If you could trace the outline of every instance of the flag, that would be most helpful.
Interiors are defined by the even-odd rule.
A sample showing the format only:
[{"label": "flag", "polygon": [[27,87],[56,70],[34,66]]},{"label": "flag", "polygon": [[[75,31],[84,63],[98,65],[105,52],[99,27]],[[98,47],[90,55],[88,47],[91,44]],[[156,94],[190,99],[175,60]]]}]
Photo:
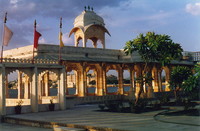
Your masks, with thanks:
[{"label": "flag", "polygon": [[64,44],[62,40],[62,32],[59,33],[60,46],[60,47],[64,47]]},{"label": "flag", "polygon": [[38,49],[36,48],[38,47],[38,43],[39,37],[42,35],[40,33],[36,31],[36,28],[34,31],[34,48]]},{"label": "flag", "polygon": [[7,46],[9,42],[13,35],[13,33],[6,25],[5,23],[4,27],[4,31],[3,40],[3,45],[6,46]]}]

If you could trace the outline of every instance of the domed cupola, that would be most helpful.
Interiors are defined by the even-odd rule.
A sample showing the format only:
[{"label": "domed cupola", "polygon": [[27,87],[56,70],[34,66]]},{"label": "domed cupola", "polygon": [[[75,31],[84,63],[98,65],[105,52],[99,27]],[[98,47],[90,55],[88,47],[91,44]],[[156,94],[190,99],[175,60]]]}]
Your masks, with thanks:
[{"label": "domed cupola", "polygon": [[94,48],[98,47],[97,46],[97,41],[100,40],[102,44],[103,48],[105,48],[105,34],[106,32],[109,36],[110,34],[106,28],[105,27],[104,21],[102,17],[98,16],[93,10],[93,8],[92,7],[90,11],[90,7],[88,5],[88,8],[85,7],[85,9],[80,15],[76,17],[74,23],[74,28],[70,31],[69,38],[74,32],[75,42],[75,46],[78,47],[79,42],[82,38],[83,46],[84,47],[86,47],[87,40],[90,39],[93,43]]}]

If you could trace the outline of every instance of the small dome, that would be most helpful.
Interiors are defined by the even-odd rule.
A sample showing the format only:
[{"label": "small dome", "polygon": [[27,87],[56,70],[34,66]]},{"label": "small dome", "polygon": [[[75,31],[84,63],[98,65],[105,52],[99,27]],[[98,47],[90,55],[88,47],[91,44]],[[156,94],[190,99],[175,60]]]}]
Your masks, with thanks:
[{"label": "small dome", "polygon": [[86,10],[84,11],[80,14],[80,15],[76,17],[74,23],[74,27],[81,27],[79,26],[85,27],[85,26],[93,24],[98,25],[104,26],[105,25],[104,22],[103,18],[99,16],[93,11],[90,11]]}]

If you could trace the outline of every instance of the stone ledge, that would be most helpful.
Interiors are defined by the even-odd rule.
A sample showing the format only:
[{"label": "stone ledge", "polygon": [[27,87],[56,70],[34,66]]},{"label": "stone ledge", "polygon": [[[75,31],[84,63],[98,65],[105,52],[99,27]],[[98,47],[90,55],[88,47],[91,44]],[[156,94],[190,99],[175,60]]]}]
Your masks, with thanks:
[{"label": "stone ledge", "polygon": [[85,129],[74,128],[66,127],[54,127],[54,131],[85,131]]}]

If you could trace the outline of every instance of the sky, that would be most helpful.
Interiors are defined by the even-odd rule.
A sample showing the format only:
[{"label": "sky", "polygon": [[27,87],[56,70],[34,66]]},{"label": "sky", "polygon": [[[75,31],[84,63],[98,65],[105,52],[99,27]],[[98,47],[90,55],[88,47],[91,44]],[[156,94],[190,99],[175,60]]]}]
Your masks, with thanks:
[{"label": "sky", "polygon": [[[0,0],[0,33],[1,37],[0,39],[2,42],[3,22],[5,12],[8,12],[7,22],[7,26],[12,30],[14,34],[9,44],[5,49],[17,48],[22,46],[31,45],[33,42],[33,25],[35,18],[37,21],[37,31],[43,35],[39,38],[39,43],[52,44],[59,44],[58,36],[59,30],[59,20],[61,16],[63,20],[63,26],[62,30],[63,34],[63,39],[65,46],[74,46],[74,41],[73,34],[69,39],[68,35],[73,26],[74,19],[84,10],[84,6],[89,6],[93,7],[95,12],[104,19],[106,28],[110,31],[111,37],[106,34],[106,48],[111,49],[123,49],[126,42],[135,38],[141,33],[145,33],[151,31],[153,31],[158,34],[168,34],[174,42],[180,44],[185,51],[200,51],[200,0]],[[86,45],[91,46],[89,42]]]}]

